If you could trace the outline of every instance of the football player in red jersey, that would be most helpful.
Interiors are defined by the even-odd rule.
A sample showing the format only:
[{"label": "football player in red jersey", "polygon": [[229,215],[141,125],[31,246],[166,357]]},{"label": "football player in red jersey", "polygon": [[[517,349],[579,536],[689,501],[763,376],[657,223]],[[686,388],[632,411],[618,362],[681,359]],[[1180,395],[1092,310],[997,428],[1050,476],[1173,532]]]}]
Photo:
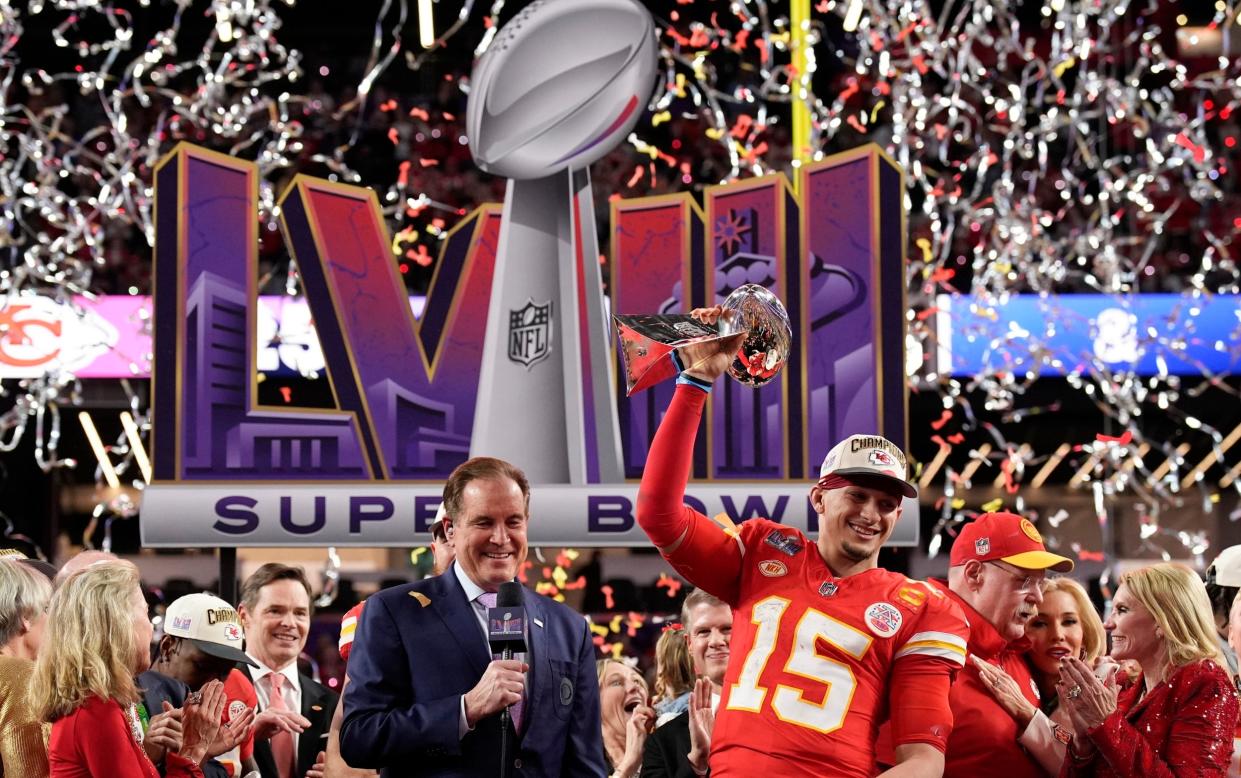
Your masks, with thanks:
[{"label": "football player in red jersey", "polygon": [[[730,659],[713,735],[710,768],[714,778],[806,775],[868,778],[875,774],[874,739],[879,724],[891,718],[897,762],[884,776],[941,776],[952,718],[947,701],[953,677],[965,662],[967,626],[959,608],[932,586],[877,567],[877,555],[900,516],[902,497],[917,492],[906,480],[905,455],[894,445],[880,436],[853,436],[832,448],[809,495],[821,522],[818,542],[810,543],[800,531],[757,517],[735,527],[725,519],[711,520],[683,504],[697,428],[710,386],[727,368],[740,344],[738,338],[683,347],[678,354],[682,369],[674,398],[653,441],[638,496],[637,520],[664,556],[685,578],[733,606],[734,620]],[[716,320],[718,308],[695,313],[708,322]]]}]

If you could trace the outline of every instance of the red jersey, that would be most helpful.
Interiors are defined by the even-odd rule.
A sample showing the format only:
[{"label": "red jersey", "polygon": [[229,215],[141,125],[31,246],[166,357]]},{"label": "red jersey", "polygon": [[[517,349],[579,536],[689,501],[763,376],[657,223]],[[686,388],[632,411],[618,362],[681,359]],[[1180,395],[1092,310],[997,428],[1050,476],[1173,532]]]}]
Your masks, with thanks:
[{"label": "red jersey", "polygon": [[[1026,752],[1019,741],[1021,730],[983,682],[977,668],[972,663],[955,679],[950,698],[954,727],[946,752],[945,775],[1002,775],[1006,778],[1042,778],[1045,774],[1038,761]],[[1030,643],[1025,637],[1009,642],[980,614],[956,594],[949,591],[945,583],[940,588],[959,605],[971,625],[968,641],[970,654],[1001,668],[1012,678],[1028,702],[1038,708],[1041,694],[1025,659]]]},{"label": "red jersey", "polygon": [[927,743],[943,751],[953,723],[947,700],[952,678],[965,662],[968,628],[959,607],[933,587],[877,567],[840,579],[831,573],[818,550],[800,531],[763,519],[751,519],[734,528],[727,520],[716,523],[682,503],[692,461],[693,441],[706,397],[700,389],[679,385],[650,450],[638,498],[637,520],[673,566],[689,581],[732,605],[734,622],[722,700],[717,711],[710,764],[714,778],[801,776],[805,775],[866,778],[874,774],[876,729],[891,714],[895,745]]},{"label": "red jersey", "polygon": [[[235,716],[241,716],[246,709],[255,710],[258,704],[257,695],[246,673],[234,667],[225,680],[224,688],[227,699],[223,719],[226,724]],[[225,769],[229,776],[235,777],[242,775],[242,763],[253,756],[254,742],[252,733],[241,745],[215,758]]]},{"label": "red jersey", "polygon": [[[798,531],[764,519],[751,519],[736,529],[743,548],[738,593],[729,603],[734,609],[731,656],[713,735],[712,775],[799,775],[872,776],[875,732],[887,717],[889,680],[895,665],[927,662],[959,668],[965,660],[967,628],[959,610],[933,587],[877,567],[842,579],[833,576],[815,547]],[[949,721],[941,729],[903,740],[940,745],[950,729]]]}]

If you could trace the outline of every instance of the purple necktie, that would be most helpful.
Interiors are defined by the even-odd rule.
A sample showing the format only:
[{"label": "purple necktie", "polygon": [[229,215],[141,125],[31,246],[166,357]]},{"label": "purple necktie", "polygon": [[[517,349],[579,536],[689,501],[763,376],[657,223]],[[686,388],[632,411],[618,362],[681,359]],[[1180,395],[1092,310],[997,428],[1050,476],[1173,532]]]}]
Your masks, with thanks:
[{"label": "purple necktie", "polygon": [[[510,713],[514,728],[517,732],[521,732],[522,719],[524,704],[524,690],[522,698],[511,706]],[[488,609],[496,607],[497,596],[497,592],[483,592],[477,599]],[[514,653],[514,659],[520,658],[524,660],[525,653]],[[492,659],[501,659],[501,654],[493,654]]]}]

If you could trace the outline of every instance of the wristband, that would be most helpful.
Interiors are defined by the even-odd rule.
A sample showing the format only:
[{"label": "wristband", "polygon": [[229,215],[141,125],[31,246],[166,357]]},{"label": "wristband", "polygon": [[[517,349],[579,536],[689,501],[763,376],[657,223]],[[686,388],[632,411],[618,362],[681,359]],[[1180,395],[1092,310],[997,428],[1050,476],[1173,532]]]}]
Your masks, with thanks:
[{"label": "wristband", "polygon": [[704,380],[689,376],[684,373],[685,367],[676,349],[674,349],[668,353],[677,371],[677,375],[676,384],[681,384],[690,385],[698,388],[707,393],[711,392],[712,384]]}]

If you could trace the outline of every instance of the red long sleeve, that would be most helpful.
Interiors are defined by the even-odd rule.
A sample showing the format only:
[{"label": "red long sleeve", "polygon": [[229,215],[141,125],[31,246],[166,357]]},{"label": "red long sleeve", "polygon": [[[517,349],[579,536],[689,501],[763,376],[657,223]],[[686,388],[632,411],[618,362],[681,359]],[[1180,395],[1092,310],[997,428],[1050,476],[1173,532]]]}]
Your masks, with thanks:
[{"label": "red long sleeve", "polygon": [[[1091,776],[1098,778],[1179,778],[1183,776],[1198,778],[1224,778],[1228,773],[1238,712],[1238,701],[1227,674],[1210,660],[1204,660],[1175,671],[1172,677],[1149,692],[1145,700],[1138,699],[1141,681],[1121,691],[1117,710],[1100,725],[1088,733],[1097,750],[1091,760],[1066,759],[1059,774],[1064,778]],[[1132,716],[1140,701],[1142,707],[1136,718]]]},{"label": "red long sleeve", "polygon": [[[49,744],[49,759],[52,778],[160,778],[159,774],[131,733],[119,705],[114,701],[93,697],[72,713],[53,724]],[[166,758],[166,778],[203,778],[198,765],[171,753]]]},{"label": "red long sleeve", "polygon": [[673,567],[690,582],[729,603],[735,603],[740,577],[742,553],[737,537],[715,522],[684,504],[685,491],[692,468],[693,448],[707,394],[698,388],[682,384],[678,387],[652,443],[637,498],[637,522]]}]

